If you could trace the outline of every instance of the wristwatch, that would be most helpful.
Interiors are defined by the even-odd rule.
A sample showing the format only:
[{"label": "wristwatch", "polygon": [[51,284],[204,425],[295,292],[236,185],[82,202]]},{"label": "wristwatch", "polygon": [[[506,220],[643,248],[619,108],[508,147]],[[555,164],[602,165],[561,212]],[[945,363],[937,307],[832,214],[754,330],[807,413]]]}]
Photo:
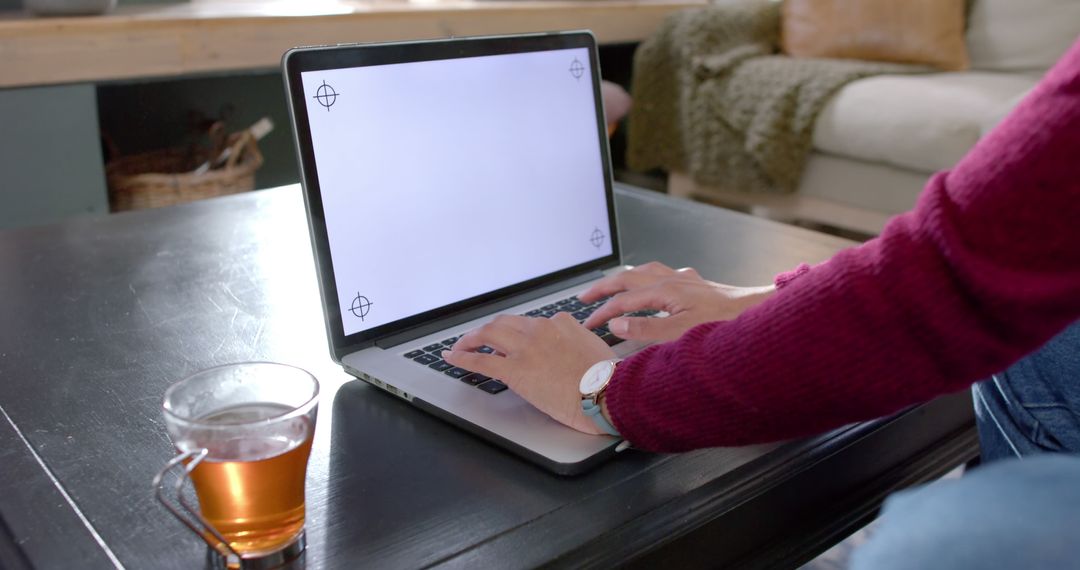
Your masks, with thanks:
[{"label": "wristwatch", "polygon": [[612,359],[598,362],[589,368],[582,377],[579,387],[581,395],[581,402],[582,410],[586,416],[591,418],[602,431],[611,435],[620,436],[618,432],[604,416],[601,412],[600,400],[614,374],[619,359]]}]

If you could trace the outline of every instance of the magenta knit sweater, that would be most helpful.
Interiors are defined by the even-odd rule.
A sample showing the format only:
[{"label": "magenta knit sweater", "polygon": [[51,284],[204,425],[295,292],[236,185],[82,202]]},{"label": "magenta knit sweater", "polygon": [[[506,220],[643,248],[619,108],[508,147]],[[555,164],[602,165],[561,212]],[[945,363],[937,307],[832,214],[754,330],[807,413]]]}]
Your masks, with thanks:
[{"label": "magenta knit sweater", "polygon": [[620,433],[637,447],[661,452],[756,443],[812,434],[852,422],[877,417],[967,386],[1007,367],[1080,317],[1080,42],[1076,43],[1018,108],[951,170],[932,177],[913,211],[892,219],[878,238],[844,251],[783,285],[769,300],[732,321],[705,324],[692,329],[675,342],[654,346],[620,364],[606,397],[608,411]]}]

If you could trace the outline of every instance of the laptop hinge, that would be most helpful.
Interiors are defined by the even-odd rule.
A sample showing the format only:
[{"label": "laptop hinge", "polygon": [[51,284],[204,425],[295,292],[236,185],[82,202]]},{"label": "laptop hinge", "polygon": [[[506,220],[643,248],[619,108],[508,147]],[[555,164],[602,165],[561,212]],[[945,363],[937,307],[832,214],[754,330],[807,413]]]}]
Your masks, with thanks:
[{"label": "laptop hinge", "polygon": [[412,341],[416,339],[517,305],[538,298],[593,280],[603,277],[603,271],[596,270],[588,273],[503,299],[484,304],[452,315],[377,339],[375,345],[384,349],[388,349]]}]

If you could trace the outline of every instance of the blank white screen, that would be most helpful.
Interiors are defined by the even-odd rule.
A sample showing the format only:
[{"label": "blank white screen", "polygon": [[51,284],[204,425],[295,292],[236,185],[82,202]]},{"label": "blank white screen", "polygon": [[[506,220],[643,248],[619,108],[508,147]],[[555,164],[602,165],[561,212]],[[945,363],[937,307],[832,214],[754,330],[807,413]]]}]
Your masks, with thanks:
[{"label": "blank white screen", "polygon": [[[612,254],[603,167],[587,48],[364,67],[302,73],[331,254],[345,335],[358,332]],[[349,310],[358,294],[372,303],[362,319]],[[317,97],[324,82],[338,94],[329,108]],[[598,246],[592,238],[597,229],[603,235]],[[579,63],[584,73],[574,73]]]}]

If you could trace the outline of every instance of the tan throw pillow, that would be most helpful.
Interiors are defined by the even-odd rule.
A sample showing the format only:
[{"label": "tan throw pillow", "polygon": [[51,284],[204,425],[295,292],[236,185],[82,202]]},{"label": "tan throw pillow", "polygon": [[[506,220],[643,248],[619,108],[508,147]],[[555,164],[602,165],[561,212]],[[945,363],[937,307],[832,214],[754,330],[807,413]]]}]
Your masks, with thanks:
[{"label": "tan throw pillow", "polygon": [[782,13],[782,45],[784,52],[792,56],[855,59],[929,65],[947,70],[962,70],[968,67],[968,56],[965,44],[965,0],[785,0]]}]

